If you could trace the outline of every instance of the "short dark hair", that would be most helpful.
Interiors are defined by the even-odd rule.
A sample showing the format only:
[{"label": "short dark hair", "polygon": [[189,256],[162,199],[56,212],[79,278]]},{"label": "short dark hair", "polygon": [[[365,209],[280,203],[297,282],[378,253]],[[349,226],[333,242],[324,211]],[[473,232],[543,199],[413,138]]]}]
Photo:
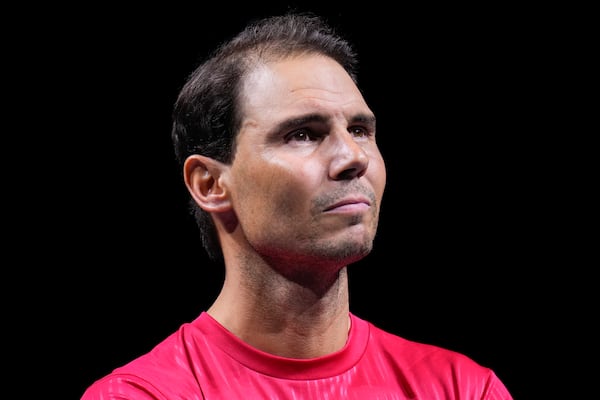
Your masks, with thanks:
[{"label": "short dark hair", "polygon": [[[336,33],[323,18],[311,13],[298,13],[290,12],[283,15],[273,16],[254,21],[230,40],[220,45],[191,73],[179,94],[174,106],[172,117],[173,121],[171,134],[176,158],[182,170],[186,158],[193,154],[201,154],[227,164],[232,163],[235,147],[235,141],[242,119],[240,104],[240,94],[243,78],[260,63],[280,60],[294,55],[315,53],[327,56],[339,63],[356,83],[357,57],[354,49],[349,42]],[[212,218],[190,198],[190,210],[198,226],[202,243],[210,258],[215,261],[222,261],[222,253]]]}]

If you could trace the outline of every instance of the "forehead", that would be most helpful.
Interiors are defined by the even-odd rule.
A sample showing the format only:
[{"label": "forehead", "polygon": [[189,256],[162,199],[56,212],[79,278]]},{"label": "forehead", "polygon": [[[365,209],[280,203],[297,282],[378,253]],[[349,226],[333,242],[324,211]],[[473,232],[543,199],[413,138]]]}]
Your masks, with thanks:
[{"label": "forehead", "polygon": [[[267,116],[273,116],[285,113],[304,113],[319,110],[319,112],[340,112],[346,109],[350,112],[364,112],[366,104],[358,88],[344,68],[331,58],[315,54],[304,54],[257,65],[246,77],[242,89],[242,113],[245,118],[259,120]],[[354,108],[363,108],[363,110],[351,110]]]}]

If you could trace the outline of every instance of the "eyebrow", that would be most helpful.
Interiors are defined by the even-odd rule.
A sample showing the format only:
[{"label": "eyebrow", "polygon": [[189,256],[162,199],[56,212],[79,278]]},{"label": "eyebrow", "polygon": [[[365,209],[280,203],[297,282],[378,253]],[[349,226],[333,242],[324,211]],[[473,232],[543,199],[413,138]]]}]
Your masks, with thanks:
[{"label": "eyebrow", "polygon": [[[274,131],[282,131],[289,130],[300,127],[309,123],[313,123],[315,122],[325,124],[329,118],[321,114],[312,113],[293,118],[287,119],[276,125]],[[350,123],[360,123],[369,125],[375,127],[376,118],[374,115],[361,113],[355,115],[350,119]]]}]

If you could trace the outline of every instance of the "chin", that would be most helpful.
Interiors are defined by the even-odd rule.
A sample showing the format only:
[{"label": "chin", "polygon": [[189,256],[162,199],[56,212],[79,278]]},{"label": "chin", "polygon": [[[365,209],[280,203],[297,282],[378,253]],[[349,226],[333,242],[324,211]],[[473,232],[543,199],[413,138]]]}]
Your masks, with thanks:
[{"label": "chin", "polygon": [[360,260],[367,256],[371,251],[373,247],[372,241],[367,243],[354,243],[347,245],[340,249],[340,251],[336,253],[335,257],[340,260],[344,260],[344,264],[352,263]]}]

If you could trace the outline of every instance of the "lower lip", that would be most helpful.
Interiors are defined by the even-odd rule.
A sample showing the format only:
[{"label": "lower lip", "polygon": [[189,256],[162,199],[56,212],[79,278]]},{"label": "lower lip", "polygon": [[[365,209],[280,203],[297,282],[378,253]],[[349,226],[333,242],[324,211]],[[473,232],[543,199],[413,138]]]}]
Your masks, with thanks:
[{"label": "lower lip", "polygon": [[327,211],[329,212],[342,213],[356,213],[363,212],[369,209],[369,205],[368,205],[364,203],[353,203],[351,204],[347,204],[336,207],[329,210]]}]

